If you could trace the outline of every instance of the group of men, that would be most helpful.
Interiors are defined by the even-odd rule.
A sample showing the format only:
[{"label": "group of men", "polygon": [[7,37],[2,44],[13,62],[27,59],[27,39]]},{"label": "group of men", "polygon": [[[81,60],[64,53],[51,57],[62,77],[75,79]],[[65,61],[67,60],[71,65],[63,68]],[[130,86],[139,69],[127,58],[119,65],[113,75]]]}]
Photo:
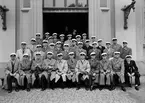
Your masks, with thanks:
[{"label": "group of men", "polygon": [[118,84],[124,92],[125,90],[125,84],[131,87],[132,82],[132,78],[135,77],[135,90],[139,90],[140,81],[139,79],[140,75],[138,71],[138,67],[136,65],[135,61],[131,59],[132,51],[127,45],[127,41],[123,41],[123,47],[117,43],[117,38],[112,38],[112,43],[106,41],[106,46],[103,46],[102,39],[96,41],[96,37],[92,35],[91,40],[87,39],[87,34],[85,33],[81,35],[77,35],[74,37],[70,34],[67,35],[67,41],[64,34],[60,34],[58,40],[58,34],[54,32],[51,36],[50,33],[45,33],[45,39],[42,41],[40,33],[36,33],[36,38],[31,38],[31,44],[29,45],[25,42],[21,42],[21,48],[15,53],[11,53],[10,56],[11,60],[9,61],[5,70],[5,79],[4,86],[10,94],[12,91],[12,82],[15,82],[15,89],[17,92],[21,88],[30,91],[30,88],[34,87],[38,88],[41,87],[42,92],[47,88],[55,89],[58,86],[62,88],[76,86],[78,90],[83,86],[87,90],[93,90],[95,86],[100,89],[107,88],[112,91]]}]

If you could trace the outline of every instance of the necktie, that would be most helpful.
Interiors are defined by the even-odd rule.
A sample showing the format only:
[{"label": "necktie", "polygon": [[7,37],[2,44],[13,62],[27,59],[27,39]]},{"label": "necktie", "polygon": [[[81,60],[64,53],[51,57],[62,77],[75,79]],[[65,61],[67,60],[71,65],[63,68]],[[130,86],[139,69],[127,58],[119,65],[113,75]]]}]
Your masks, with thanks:
[{"label": "necktie", "polygon": [[22,51],[23,55],[25,52],[24,48]]},{"label": "necktie", "polygon": [[11,62],[12,68],[12,75],[14,72],[14,64],[15,63]]}]

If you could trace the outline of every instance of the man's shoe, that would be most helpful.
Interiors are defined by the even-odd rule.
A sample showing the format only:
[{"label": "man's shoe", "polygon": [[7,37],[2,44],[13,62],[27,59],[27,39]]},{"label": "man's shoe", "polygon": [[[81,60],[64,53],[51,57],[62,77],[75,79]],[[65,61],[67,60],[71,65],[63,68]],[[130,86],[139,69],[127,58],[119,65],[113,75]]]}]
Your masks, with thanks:
[{"label": "man's shoe", "polygon": [[137,87],[136,85],[135,88],[138,92],[139,88],[138,85]]},{"label": "man's shoe", "polygon": [[80,88],[81,87],[77,87],[76,90],[79,90]]},{"label": "man's shoe", "polygon": [[41,91],[44,91],[45,89],[46,88],[41,88]]},{"label": "man's shoe", "polygon": [[16,92],[19,92],[19,89],[15,89]]},{"label": "man's shoe", "polygon": [[8,90],[8,93],[11,93],[12,91],[13,90]]},{"label": "man's shoe", "polygon": [[91,92],[93,90],[93,86],[91,86],[90,89]]},{"label": "man's shoe", "polygon": [[27,88],[27,92],[30,92],[30,88]]},{"label": "man's shoe", "polygon": [[126,89],[123,87],[120,88],[125,92],[126,92]]}]

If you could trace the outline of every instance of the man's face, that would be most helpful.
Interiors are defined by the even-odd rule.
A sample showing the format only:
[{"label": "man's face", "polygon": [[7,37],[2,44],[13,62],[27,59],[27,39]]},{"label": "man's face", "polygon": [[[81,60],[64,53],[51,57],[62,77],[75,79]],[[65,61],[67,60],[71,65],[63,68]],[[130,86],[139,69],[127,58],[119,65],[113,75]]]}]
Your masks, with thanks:
[{"label": "man's face", "polygon": [[22,49],[26,49],[26,44],[22,44],[21,47]]},{"label": "man's face", "polygon": [[60,39],[63,40],[64,40],[64,36],[61,36]]},{"label": "man's face", "polygon": [[34,45],[37,43],[35,41],[31,41],[31,44]]},{"label": "man's face", "polygon": [[91,41],[94,42],[95,40],[95,38],[91,38]]},{"label": "man's face", "polygon": [[130,62],[131,60],[131,58],[126,58],[127,62]]},{"label": "man's face", "polygon": [[72,38],[72,36],[68,36],[68,39],[71,40]]},{"label": "man's face", "polygon": [[114,54],[115,59],[116,58],[119,58],[120,56],[120,54]]},{"label": "man's face", "polygon": [[117,44],[117,40],[115,40],[114,39],[113,44]]},{"label": "man's face", "polygon": [[84,46],[82,44],[78,44],[78,47],[81,48]]},{"label": "man's face", "polygon": [[36,35],[36,39],[40,39],[40,35]]},{"label": "man's face", "polygon": [[88,46],[90,45],[90,42],[88,42],[84,43]]},{"label": "man's face", "polygon": [[49,45],[47,43],[43,43],[43,47],[47,47]]},{"label": "man's face", "polygon": [[109,48],[110,48],[110,44],[106,44],[106,47]]},{"label": "man's face", "polygon": [[107,55],[103,55],[102,58],[105,59],[107,58]]},{"label": "man's face", "polygon": [[98,45],[101,46],[102,46],[102,42],[98,42]]},{"label": "man's face", "polygon": [[44,36],[47,38],[49,38],[49,35],[47,34]]},{"label": "man's face", "polygon": [[16,59],[16,56],[12,55],[11,58],[12,61]]},{"label": "man's face", "polygon": [[74,58],[74,54],[70,54],[69,57],[69,58],[73,59]]},{"label": "man's face", "polygon": [[62,60],[63,56],[62,55],[58,55],[58,59],[61,60]]},{"label": "man's face", "polygon": [[94,59],[96,58],[96,55],[92,54],[94,55],[91,55],[91,58]]},{"label": "man's face", "polygon": [[78,37],[78,38],[75,39],[78,41],[80,41],[82,39]]},{"label": "man's face", "polygon": [[94,49],[95,48],[97,47],[97,44],[94,44],[92,45]]},{"label": "man's face", "polygon": [[52,58],[52,54],[47,54],[47,58],[50,59]]},{"label": "man's face", "polygon": [[61,47],[61,44],[57,44],[56,47],[59,48]]},{"label": "man's face", "polygon": [[28,60],[29,57],[27,56],[23,56],[23,60]]},{"label": "man's face", "polygon": [[37,47],[37,51],[41,51],[43,49],[41,47]]},{"label": "man's face", "polygon": [[72,45],[76,45],[76,41],[72,41]]},{"label": "man's face", "polygon": [[64,46],[64,50],[69,50],[69,46]]},{"label": "man's face", "polygon": [[38,59],[36,60],[41,59],[41,55],[40,54],[36,54],[36,59]]},{"label": "man's face", "polygon": [[50,49],[54,49],[54,45],[50,45]]},{"label": "man's face", "polygon": [[54,35],[53,38],[56,39],[57,39],[57,35]]},{"label": "man's face", "polygon": [[127,47],[127,43],[123,43],[123,47]]},{"label": "man's face", "polygon": [[82,54],[79,56],[81,57],[79,58],[84,60],[85,59],[85,55],[83,54]]},{"label": "man's face", "polygon": [[86,39],[88,37],[85,35],[84,34],[83,39]]},{"label": "man's face", "polygon": [[53,41],[53,39],[49,39],[49,42],[52,43]]}]

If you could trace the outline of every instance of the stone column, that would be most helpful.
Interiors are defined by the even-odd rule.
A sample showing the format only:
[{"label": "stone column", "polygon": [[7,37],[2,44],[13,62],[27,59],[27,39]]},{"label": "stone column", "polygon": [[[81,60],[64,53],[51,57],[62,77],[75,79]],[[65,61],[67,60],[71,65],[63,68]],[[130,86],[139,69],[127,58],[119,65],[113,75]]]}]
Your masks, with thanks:
[{"label": "stone column", "polygon": [[89,0],[89,36],[92,37],[90,36],[95,35],[98,39],[99,33],[99,15],[98,4],[98,0]]}]

